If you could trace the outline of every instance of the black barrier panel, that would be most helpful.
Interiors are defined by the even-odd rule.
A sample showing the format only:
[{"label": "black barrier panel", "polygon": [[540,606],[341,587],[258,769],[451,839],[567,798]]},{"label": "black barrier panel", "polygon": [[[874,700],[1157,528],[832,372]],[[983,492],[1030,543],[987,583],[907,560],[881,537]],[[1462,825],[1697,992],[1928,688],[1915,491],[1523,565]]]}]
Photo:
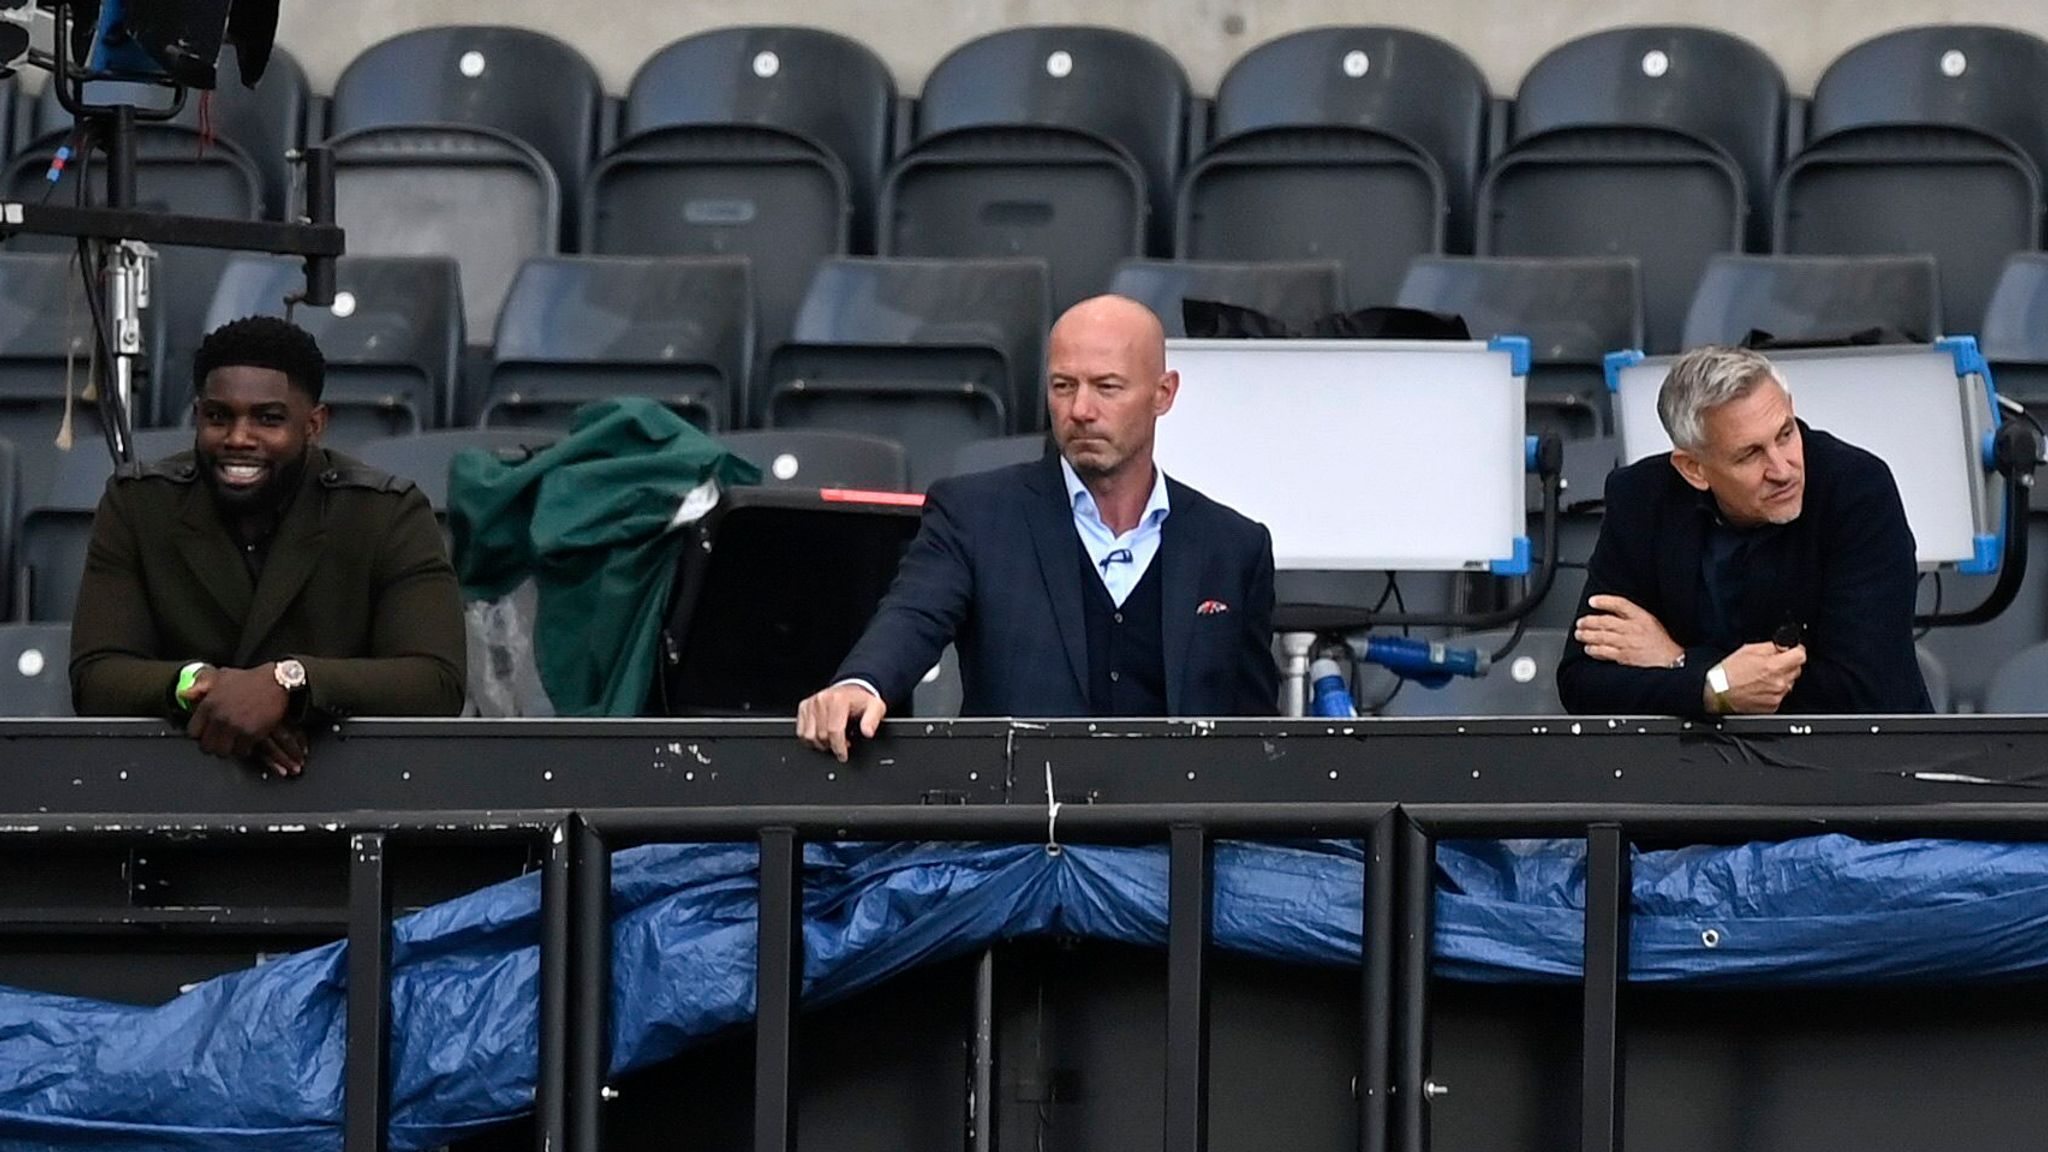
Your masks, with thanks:
[{"label": "black barrier panel", "polygon": [[[8,732],[14,813],[0,814],[0,851],[204,851],[278,853],[287,860],[345,845],[345,907],[333,908],[334,876],[314,869],[302,917],[339,917],[351,940],[346,1112],[349,1149],[376,1149],[389,1102],[391,860],[456,844],[543,839],[539,1072],[532,1134],[538,1147],[596,1152],[608,1097],[609,849],[641,842],[755,842],[762,849],[750,1143],[757,1149],[800,1147],[806,1054],[800,1033],[802,846],[808,839],[1050,841],[1056,797],[1061,843],[1170,843],[1162,1050],[1150,1047],[1160,1106],[1132,1146],[1198,1152],[1223,1132],[1242,1147],[1241,1131],[1217,1124],[1212,1027],[1211,848],[1216,839],[1326,837],[1368,840],[1362,964],[1346,981],[1362,1002],[1338,1015],[1358,1031],[1346,1143],[1423,1152],[1460,1086],[1439,1079],[1430,973],[1436,842],[1441,838],[1563,836],[1588,840],[1585,975],[1577,997],[1578,1107],[1534,1121],[1546,1147],[1565,1126],[1583,1149],[1619,1150],[1631,1129],[1667,1127],[1669,1109],[1624,1110],[1624,1082],[1642,1063],[1630,1038],[1655,1024],[1626,980],[1630,842],[1793,837],[1823,829],[1857,835],[2041,839],[2048,819],[2036,776],[2048,753],[2048,722],[1993,717],[1979,721],[1782,721],[1709,728],[1662,721],[1259,724],[913,724],[842,765],[798,748],[784,724],[361,724],[330,734],[304,784],[267,782],[197,756],[185,742],[133,724],[32,725]],[[1000,1100],[1074,1105],[1069,1073],[1049,1062],[1024,1085],[994,1061],[968,1074],[972,1038],[1012,1015],[995,976],[960,1016],[958,1093],[934,1105],[1003,1148],[1045,1135],[1044,1123],[1010,1124]],[[78,926],[146,921],[160,930],[212,931],[211,911],[164,900],[146,868],[117,891],[50,872],[7,894],[6,915],[19,926],[53,914]],[[1773,1129],[1740,1146],[1781,1147],[1799,1130],[1778,1104]],[[223,915],[228,927],[275,925],[272,908]],[[432,796],[441,811],[378,805],[382,797]],[[1995,1134],[2031,1106],[2023,1100],[1983,1130]],[[1660,989],[1656,1000],[1677,1005],[1702,992]],[[138,817],[131,805],[154,797],[170,806]],[[1010,1051],[997,1033],[982,1051]]]}]

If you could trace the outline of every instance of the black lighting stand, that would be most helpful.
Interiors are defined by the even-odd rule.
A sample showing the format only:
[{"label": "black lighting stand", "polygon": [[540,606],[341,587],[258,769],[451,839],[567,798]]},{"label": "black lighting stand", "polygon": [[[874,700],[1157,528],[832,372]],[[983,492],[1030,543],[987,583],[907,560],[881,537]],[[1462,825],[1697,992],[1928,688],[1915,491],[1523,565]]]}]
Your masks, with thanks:
[{"label": "black lighting stand", "polygon": [[[141,311],[148,304],[153,244],[295,255],[304,259],[307,290],[297,300],[320,307],[334,302],[336,258],[345,253],[345,232],[334,223],[334,166],[329,149],[309,146],[297,157],[304,166],[305,213],[294,222],[257,221],[153,212],[137,207],[136,128],[138,122],[169,120],[182,109],[188,89],[172,84],[173,101],[167,109],[139,110],[131,104],[95,105],[84,100],[84,84],[98,80],[133,81],[133,77],[99,75],[72,67],[69,4],[57,3],[55,53],[31,53],[31,61],[50,68],[58,99],[82,130],[80,155],[96,147],[105,157],[106,203],[102,206],[0,200],[0,241],[21,234],[77,238],[86,267],[105,269],[97,289],[105,293],[104,306],[93,301],[99,406],[109,451],[117,466],[133,459],[131,409],[135,361],[143,353]],[[81,199],[90,192],[81,178]]]}]

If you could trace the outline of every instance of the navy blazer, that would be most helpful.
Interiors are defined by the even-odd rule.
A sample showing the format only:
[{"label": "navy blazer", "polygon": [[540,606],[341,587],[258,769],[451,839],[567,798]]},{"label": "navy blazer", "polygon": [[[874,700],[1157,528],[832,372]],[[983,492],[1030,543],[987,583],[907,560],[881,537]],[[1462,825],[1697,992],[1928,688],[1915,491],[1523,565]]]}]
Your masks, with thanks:
[{"label": "navy blazer", "polygon": [[[940,481],[927,494],[921,527],[869,626],[834,678],[866,680],[894,707],[904,701],[950,640],[958,650],[965,715],[1054,717],[1090,715],[1088,653],[1081,578],[1087,569],[1057,455],[1041,460]],[[1277,706],[1277,667],[1271,653],[1274,563],[1268,529],[1168,477],[1169,507],[1155,564],[1160,566],[1167,707],[1174,716],[1273,715]]]},{"label": "navy blazer", "polygon": [[[1912,628],[1918,579],[1914,542],[1891,471],[1879,457],[1802,423],[1806,485],[1801,515],[1752,547],[1734,617],[1743,643],[1767,641],[1787,621],[1802,624],[1809,658],[1779,714],[1917,713],[1933,710],[1916,657]],[[1593,594],[1621,595],[1653,614],[1687,654],[1682,669],[1644,669],[1594,659],[1570,636],[1556,676],[1562,702],[1571,713],[1704,716],[1705,672],[1729,654],[1703,643],[1699,605],[1702,563],[1709,518],[1703,511],[1705,496],[1688,484],[1664,454],[1617,469],[1607,479],[1604,517],[1577,614],[1587,615]]]}]

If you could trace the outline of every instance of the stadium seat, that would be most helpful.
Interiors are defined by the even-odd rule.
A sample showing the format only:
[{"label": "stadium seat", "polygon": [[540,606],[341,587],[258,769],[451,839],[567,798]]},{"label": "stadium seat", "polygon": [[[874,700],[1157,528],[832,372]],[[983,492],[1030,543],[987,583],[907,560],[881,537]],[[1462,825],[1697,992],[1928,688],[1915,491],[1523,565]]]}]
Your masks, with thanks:
[{"label": "stadium seat", "polygon": [[711,31],[670,44],[640,68],[625,99],[621,141],[594,171],[585,204],[584,250],[599,254],[745,256],[751,261],[757,320],[757,349],[769,349],[786,337],[811,276],[822,259],[852,251],[872,251],[876,192],[891,154],[896,92],[887,67],[865,46],[834,33],[797,27],[744,27]]},{"label": "stadium seat", "polygon": [[[331,412],[325,443],[343,449],[365,440],[439,427],[450,419],[464,338],[459,273],[454,260],[436,256],[390,257],[350,256],[337,261],[335,304],[328,307],[298,306],[291,317],[317,339],[327,363],[323,398]],[[303,268],[297,260],[239,255],[228,265],[208,311],[208,329],[246,315],[285,315],[284,297],[303,288]]]},{"label": "stadium seat", "polygon": [[552,430],[527,428],[461,428],[390,437],[362,442],[348,453],[366,464],[415,482],[437,513],[445,511],[450,467],[457,453],[479,448],[516,462],[553,443],[557,436]]},{"label": "stadium seat", "polygon": [[[541,33],[507,26],[443,26],[405,32],[369,47],[348,64],[336,82],[330,106],[330,132],[337,136],[377,127],[465,126],[495,130],[534,149],[552,173],[564,204],[556,235],[562,248],[573,248],[581,189],[601,149],[606,102],[596,70],[575,48]],[[435,252],[434,248],[414,248],[411,253]]]},{"label": "stadium seat", "polygon": [[17,605],[14,596],[15,554],[20,523],[19,478],[14,446],[5,437],[0,437],[0,619],[14,619],[18,616],[17,608],[25,609],[25,605]]},{"label": "stadium seat", "polygon": [[739,410],[752,344],[752,310],[747,261],[737,258],[556,257],[529,261],[519,272],[500,318],[480,424],[569,427],[574,409],[590,401],[617,395],[653,396],[705,429],[726,428]]},{"label": "stadium seat", "polygon": [[1777,191],[1775,251],[1798,254],[1933,254],[1939,262],[1944,320],[1956,332],[1975,332],[2008,254],[2041,246],[2042,176],[2048,169],[2048,42],[2016,30],[1981,26],[1944,25],[1899,30],[1859,44],[1830,64],[1815,87],[1807,146],[1787,167]]},{"label": "stadium seat", "polygon": [[1727,34],[1699,28],[1647,27],[1615,29],[1574,40],[1544,55],[1526,76],[1516,104],[1510,150],[1495,160],[1481,184],[1475,249],[1484,256],[1635,256],[1641,263],[1648,351],[1675,351],[1686,305],[1710,255],[1739,250],[1763,233],[1751,215],[1752,200],[1770,186],[1787,102],[1784,80],[1773,63],[1751,44]]},{"label": "stadium seat", "polygon": [[465,331],[478,334],[495,331],[498,313],[521,265],[529,258],[555,253],[561,208],[558,181],[539,152],[511,136],[492,128],[433,126],[359,129],[329,140],[335,156],[337,220],[347,231],[349,253],[367,256],[448,256],[460,265]]},{"label": "stadium seat", "polygon": [[1245,307],[1300,327],[1340,309],[1343,297],[1338,265],[1330,262],[1268,263],[1132,260],[1119,265],[1107,291],[1141,301],[1157,315],[1169,337],[1185,337],[1183,302],[1188,297]]},{"label": "stadium seat", "polygon": [[2015,253],[2008,259],[1990,299],[1980,338],[1981,351],[1990,363],[1999,394],[2030,404],[2048,401],[2048,253]]},{"label": "stadium seat", "polygon": [[760,468],[764,486],[804,488],[845,488],[872,491],[907,492],[910,477],[903,447],[893,440],[851,432],[822,429],[776,428],[722,433],[718,438],[725,447]]},{"label": "stadium seat", "polygon": [[828,427],[886,436],[903,444],[914,489],[942,475],[958,446],[969,441],[1042,427],[1044,340],[1050,320],[1044,265],[1034,260],[968,261],[837,259],[823,265],[808,292],[791,341],[775,352],[756,410],[762,425],[774,427]]},{"label": "stadium seat", "polygon": [[1039,257],[1050,267],[1053,305],[1062,308],[1098,289],[1121,259],[1170,249],[1174,182],[1184,149],[1189,88],[1179,64],[1158,45],[1126,32],[1095,27],[1024,27],[997,32],[969,42],[942,59],[927,80],[918,109],[916,138],[886,179],[878,209],[878,250],[885,255],[913,257]]},{"label": "stadium seat", "polygon": [[[46,496],[64,451],[55,444],[66,418],[67,374],[73,398],[70,405],[73,451],[104,456],[103,436],[94,405],[82,398],[89,380],[93,331],[79,273],[65,255],[0,252],[0,434],[13,442],[21,477],[22,508],[32,507]],[[151,398],[162,373],[151,357],[145,357],[137,380],[139,413],[147,413],[155,403]],[[144,348],[161,348],[161,311],[145,315]]]},{"label": "stadium seat", "polygon": [[[1566,633],[1562,630],[1529,628],[1507,655],[1492,665],[1486,675],[1471,679],[1455,677],[1438,689],[1411,683],[1403,686],[1378,712],[1385,716],[1544,716],[1565,714],[1554,677],[1565,646]],[[1470,632],[1445,638],[1445,643],[1459,647],[1471,647],[1489,655],[1509,639],[1509,631]]]},{"label": "stadium seat", "polygon": [[1567,438],[1597,436],[1608,428],[1604,357],[1609,351],[1642,346],[1644,327],[1639,270],[1635,259],[1515,259],[1423,257],[1412,263],[1395,300],[1400,305],[1463,316],[1475,339],[1512,334],[1531,339],[1532,361],[1527,397],[1531,434],[1552,430]]},{"label": "stadium seat", "polygon": [[73,715],[68,669],[70,628],[69,622],[19,623],[0,625],[0,717],[67,717]]},{"label": "stadium seat", "polygon": [[1211,121],[1211,142],[1182,179],[1177,214],[1176,253],[1184,258],[1222,260],[1338,259],[1343,266],[1347,298],[1357,306],[1388,303],[1412,255],[1471,249],[1473,192],[1485,149],[1489,91],[1479,69],[1454,46],[1422,33],[1387,27],[1332,27],[1305,30],[1258,46],[1234,63],[1219,85]]},{"label": "stadium seat", "polygon": [[[21,618],[32,621],[69,621],[73,615],[91,533],[93,515],[113,469],[110,456],[98,442],[81,444],[61,457],[47,495],[25,506],[17,558],[17,595],[25,609]],[[193,434],[187,429],[159,429],[137,433],[133,446],[136,460],[146,462],[192,448]]]},{"label": "stadium seat", "polygon": [[957,449],[946,472],[947,476],[965,475],[1037,460],[1057,450],[1046,434],[1031,433],[1023,435],[991,438],[967,443]]},{"label": "stadium seat", "polygon": [[1985,698],[1985,711],[1997,714],[2031,714],[2048,713],[2048,642],[2040,642],[2013,655],[2000,665],[1993,677]]},{"label": "stadium seat", "polygon": [[[736,125],[772,129],[793,135],[833,156],[847,173],[852,207],[851,243],[860,251],[872,250],[874,202],[892,153],[896,90],[889,69],[868,47],[844,36],[814,28],[757,26],[718,29],[682,39],[655,53],[635,75],[624,102],[621,149],[646,133],[681,126],[717,129]],[[744,159],[709,153],[699,158],[701,163],[745,164]]]},{"label": "stadium seat", "polygon": [[0,77],[0,162],[10,159],[19,144],[18,140],[22,106],[27,101],[14,74]]},{"label": "stadium seat", "polygon": [[1686,317],[1684,346],[1742,343],[1753,330],[1768,333],[1780,341],[1800,341],[1843,336],[1880,327],[1926,343],[1942,333],[1935,261],[1929,256],[1856,257],[1788,257],[1721,255],[1710,260]]}]

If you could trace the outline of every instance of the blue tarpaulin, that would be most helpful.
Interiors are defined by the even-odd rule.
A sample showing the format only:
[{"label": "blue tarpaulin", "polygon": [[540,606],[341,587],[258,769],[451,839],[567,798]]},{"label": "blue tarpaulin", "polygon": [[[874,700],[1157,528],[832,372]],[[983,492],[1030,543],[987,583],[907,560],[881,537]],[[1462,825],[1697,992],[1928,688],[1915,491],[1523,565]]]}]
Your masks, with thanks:
[{"label": "blue tarpaulin", "polygon": [[[6,1148],[207,1149],[339,1148],[345,1035],[345,944],[333,944],[211,980],[165,1005],[146,1008],[0,989],[0,1145]],[[1786,843],[1636,853],[1630,976],[1641,981],[1764,983],[2009,977],[2048,969],[2048,846],[1921,840],[1876,844],[1831,835]],[[809,845],[805,876],[806,1003],[841,998],[913,967],[1017,936],[1052,933],[1163,945],[1168,876],[1164,848],[918,845]],[[538,876],[526,876],[400,919],[394,930],[392,1147],[428,1148],[530,1109],[537,1069]],[[644,846],[614,856],[613,1071],[649,1065],[752,1015],[756,862],[752,846]],[[1453,978],[1507,982],[1576,977],[1582,948],[1584,844],[1572,841],[1448,843],[1438,847],[1437,971]],[[1291,963],[1352,964],[1359,958],[1363,860],[1356,843],[1224,844],[1216,848],[1214,930],[1219,947]]]}]

